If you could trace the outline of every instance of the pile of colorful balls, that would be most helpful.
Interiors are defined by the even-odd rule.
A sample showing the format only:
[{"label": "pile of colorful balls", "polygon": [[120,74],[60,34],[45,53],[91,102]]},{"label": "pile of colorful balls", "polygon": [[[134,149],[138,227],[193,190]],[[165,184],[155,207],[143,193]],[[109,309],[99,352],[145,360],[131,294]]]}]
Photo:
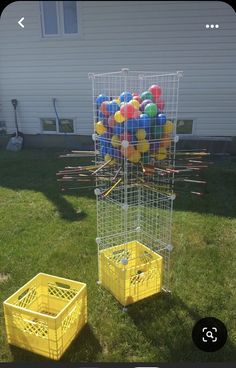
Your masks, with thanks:
[{"label": "pile of colorful balls", "polygon": [[95,130],[98,136],[100,154],[107,161],[112,159],[125,157],[131,162],[136,163],[140,162],[149,163],[151,156],[157,160],[162,160],[167,157],[168,149],[171,145],[171,138],[174,127],[172,121],[168,120],[164,111],[165,107],[165,103],[162,97],[162,91],[159,85],[153,85],[147,90],[140,94],[125,91],[121,93],[119,97],[113,98],[109,96],[101,94],[96,98],[97,114],[97,121],[95,124]]}]

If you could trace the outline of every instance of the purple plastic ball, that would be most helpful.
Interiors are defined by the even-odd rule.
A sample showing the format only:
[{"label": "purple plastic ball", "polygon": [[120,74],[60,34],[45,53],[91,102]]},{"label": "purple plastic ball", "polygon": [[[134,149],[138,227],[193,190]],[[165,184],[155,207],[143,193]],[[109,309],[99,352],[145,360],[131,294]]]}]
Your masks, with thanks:
[{"label": "purple plastic ball", "polygon": [[149,99],[147,99],[143,101],[140,106],[140,110],[143,111],[144,111],[145,108],[147,104],[154,102],[153,101]]}]

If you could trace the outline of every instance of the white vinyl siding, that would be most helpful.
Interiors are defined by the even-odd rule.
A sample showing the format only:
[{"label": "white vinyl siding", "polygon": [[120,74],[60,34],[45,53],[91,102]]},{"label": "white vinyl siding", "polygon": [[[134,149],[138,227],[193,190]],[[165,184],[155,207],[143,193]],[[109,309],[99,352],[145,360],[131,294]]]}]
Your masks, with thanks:
[{"label": "white vinyl siding", "polygon": [[[93,129],[92,110],[92,93],[91,82],[88,78],[88,72],[100,72],[117,71],[126,66],[132,70],[172,71],[183,70],[185,76],[181,79],[179,101],[179,119],[194,119],[194,134],[209,136],[236,136],[236,67],[236,32],[235,11],[225,2],[171,1],[79,1],[79,9],[78,22],[80,29],[79,35],[71,37],[42,37],[39,1],[20,1],[9,4],[2,14],[0,24],[0,97],[2,105],[2,118],[6,122],[9,134],[14,131],[14,116],[11,102],[11,98],[17,98],[19,103],[19,129],[25,133],[41,133],[40,118],[54,116],[52,98],[56,98],[58,113],[61,118],[75,117],[74,124],[75,133],[90,135]],[[16,22],[24,15],[25,28],[21,29]],[[219,24],[219,29],[206,29],[206,24]]]}]

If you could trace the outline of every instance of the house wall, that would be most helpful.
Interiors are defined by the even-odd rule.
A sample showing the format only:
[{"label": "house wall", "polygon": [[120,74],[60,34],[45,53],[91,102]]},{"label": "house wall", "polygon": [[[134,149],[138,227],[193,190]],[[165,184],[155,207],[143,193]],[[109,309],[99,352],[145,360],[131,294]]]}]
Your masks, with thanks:
[{"label": "house wall", "polygon": [[[11,98],[17,98],[19,102],[18,116],[20,130],[27,134],[41,134],[40,117],[55,117],[51,98],[56,97],[59,116],[67,118],[76,118],[75,130],[78,135],[91,135],[93,126],[92,115],[92,95],[91,82],[88,78],[88,72],[100,72],[117,71],[124,67],[134,70],[143,70],[170,71],[183,70],[185,76],[181,80],[179,102],[179,118],[194,119],[194,134],[205,136],[236,136],[236,70],[235,66],[236,56],[236,26],[234,10],[225,2],[169,1],[108,1],[80,1],[80,36],[66,37],[42,38],[41,33],[40,6],[37,1],[18,1],[7,6],[3,12],[0,23],[0,98],[2,107],[1,119],[6,121],[8,134],[14,132],[14,116],[11,102]],[[219,24],[219,29],[212,30],[205,27],[205,23],[212,24]],[[21,29],[17,23],[21,16],[25,18],[24,22],[25,28]]]}]

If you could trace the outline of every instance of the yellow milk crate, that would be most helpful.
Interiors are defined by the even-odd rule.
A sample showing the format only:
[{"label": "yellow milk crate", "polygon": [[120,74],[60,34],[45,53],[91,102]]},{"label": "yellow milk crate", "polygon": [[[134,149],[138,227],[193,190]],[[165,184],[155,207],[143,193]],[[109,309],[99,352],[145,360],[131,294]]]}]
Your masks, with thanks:
[{"label": "yellow milk crate", "polygon": [[52,276],[44,273],[39,273],[5,301],[3,302],[4,310],[6,330],[8,343],[55,360],[61,359],[60,358],[87,321],[87,289],[86,284],[59,277]]},{"label": "yellow milk crate", "polygon": [[101,250],[99,253],[99,278],[102,285],[111,292],[120,303],[124,306],[131,304],[161,291],[162,286],[163,266],[163,258],[159,255],[138,241],[132,241],[127,243]]}]

